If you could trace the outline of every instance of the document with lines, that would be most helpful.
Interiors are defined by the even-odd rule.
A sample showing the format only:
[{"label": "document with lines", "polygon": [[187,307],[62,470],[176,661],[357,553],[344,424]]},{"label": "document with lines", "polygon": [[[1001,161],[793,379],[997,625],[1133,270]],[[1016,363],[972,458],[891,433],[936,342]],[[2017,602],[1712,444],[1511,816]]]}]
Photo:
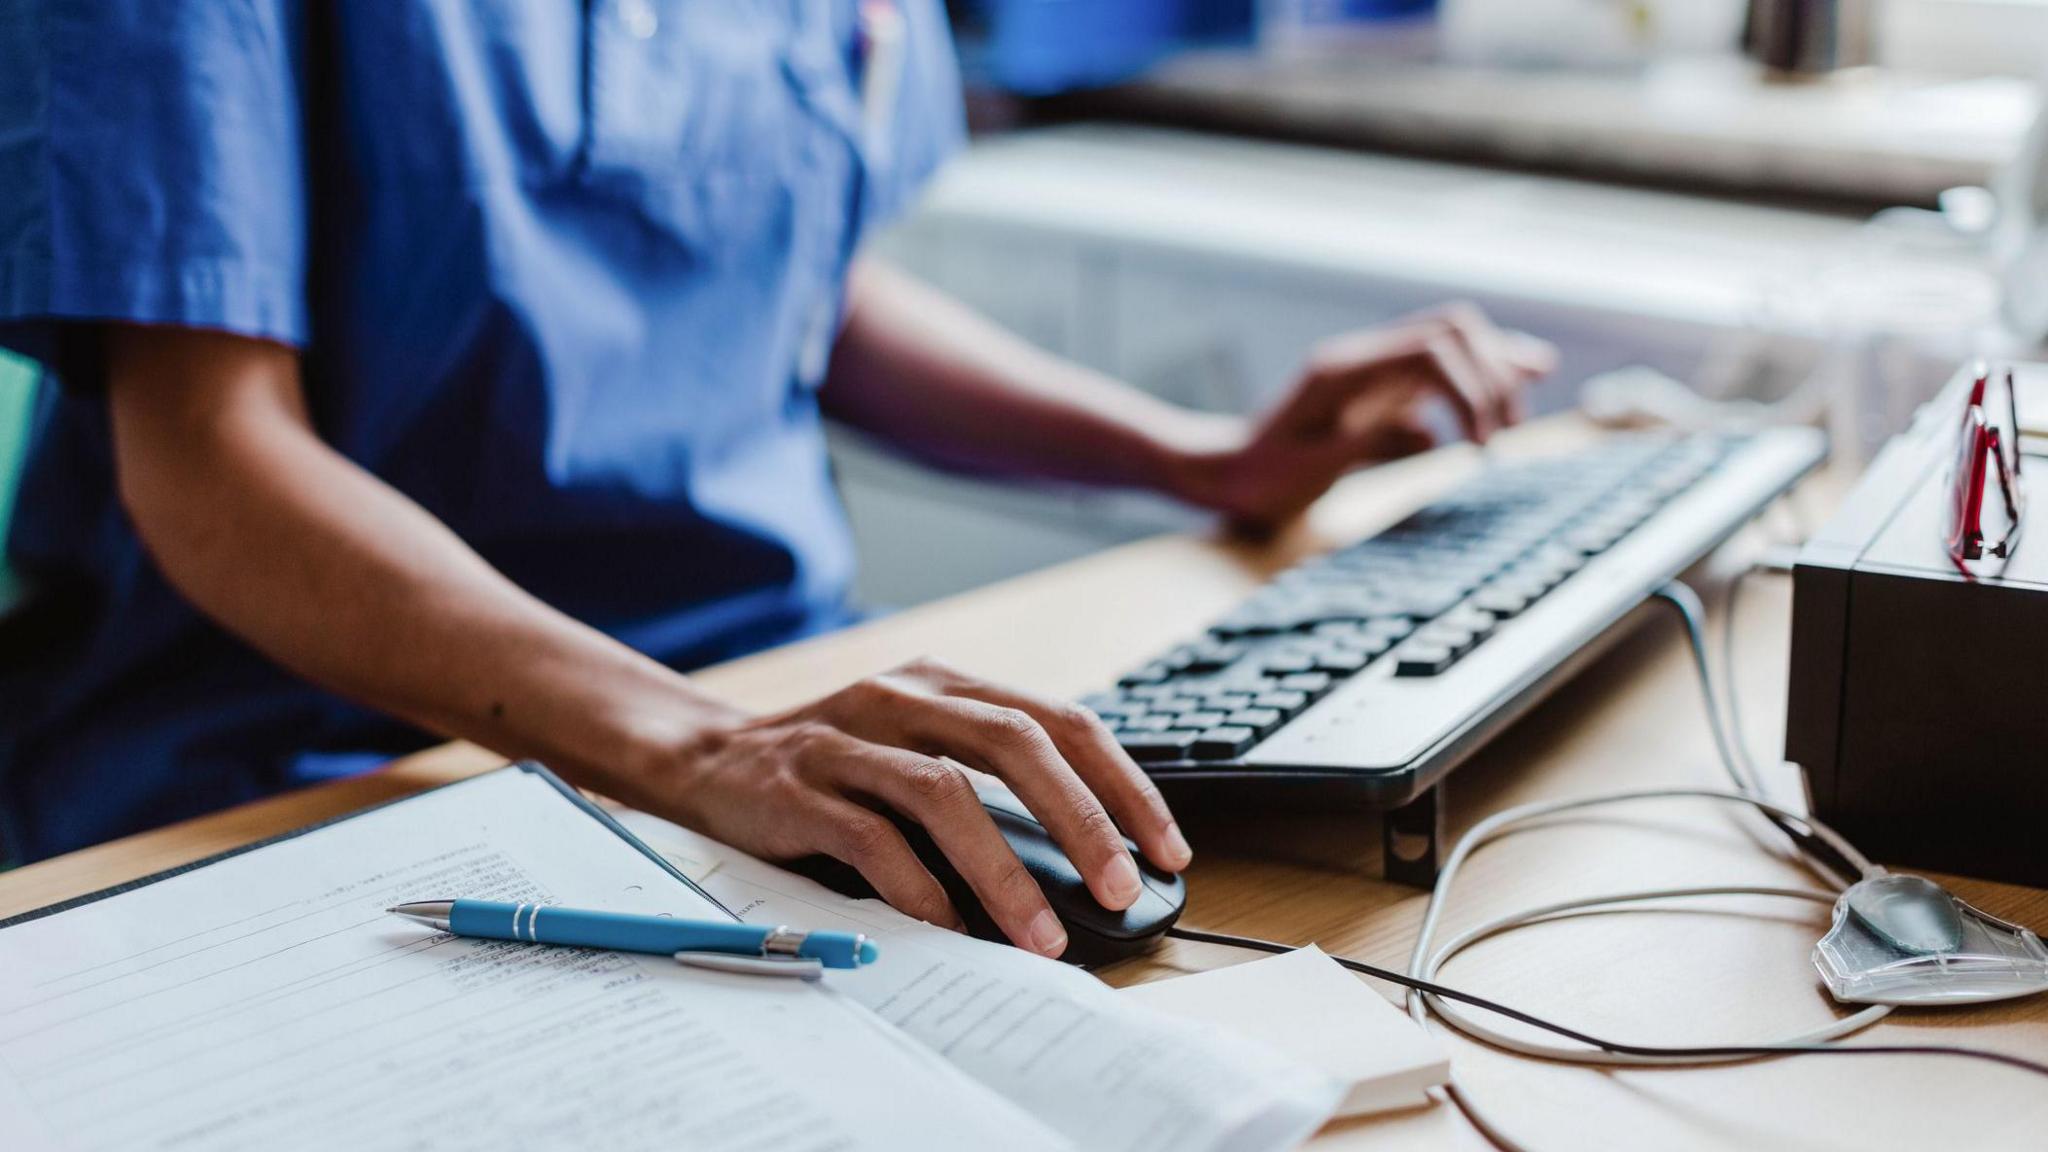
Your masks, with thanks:
[{"label": "document with lines", "polygon": [[1345,1087],[1323,1072],[1240,1034],[1175,1018],[1135,1002],[1078,969],[916,921],[877,900],[854,900],[644,813],[625,813],[621,821],[721,901],[750,919],[863,932],[879,942],[886,962],[841,975],[834,987],[1084,1148],[1113,1152],[1247,1152],[1295,1146],[1333,1115]]},{"label": "document with lines", "polygon": [[453,896],[559,903],[695,917],[723,913],[542,774],[509,767],[116,894],[0,928],[0,1145],[13,1152],[149,1149],[569,1149],[818,1152],[907,1147],[1064,1148],[1068,1141],[829,986],[686,969],[665,958],[459,939],[423,931],[382,913],[400,899]]}]

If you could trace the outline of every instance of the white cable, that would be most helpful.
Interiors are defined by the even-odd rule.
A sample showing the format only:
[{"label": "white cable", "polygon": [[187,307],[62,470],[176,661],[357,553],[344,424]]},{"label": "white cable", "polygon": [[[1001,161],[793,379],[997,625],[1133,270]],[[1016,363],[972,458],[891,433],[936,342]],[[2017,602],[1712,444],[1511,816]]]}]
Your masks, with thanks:
[{"label": "white cable", "polygon": [[[1832,906],[1835,896],[1810,890],[1755,886],[1729,886],[1714,888],[1680,888],[1567,901],[1489,921],[1451,939],[1436,954],[1427,970],[1434,974],[1441,962],[1485,938],[1578,913],[1616,910],[1627,905],[1650,901],[1718,895],[1783,896]],[[1610,1052],[1581,1046],[1567,1046],[1520,1039],[1479,1022],[1453,1003],[1429,997],[1431,1009],[1450,1025],[1476,1039],[1528,1056],[1574,1062],[1629,1066],[1684,1065],[1757,1059],[1753,1054],[1707,1057],[1677,1054],[1665,1056]],[[1837,1039],[1871,1025],[1890,1011],[1890,1006],[1876,1005],[1794,1036],[1760,1043],[1760,1047],[1813,1045]]]},{"label": "white cable", "polygon": [[[1673,580],[1653,595],[1676,610],[1684,626],[1714,746],[1725,772],[1740,794],[1770,797],[1760,771],[1745,744],[1733,695],[1726,696],[1727,713],[1724,719],[1722,694],[1717,693],[1706,641],[1705,611],[1696,593],[1685,584]],[[1775,838],[1767,839],[1746,822],[1742,828],[1764,851],[1840,890],[1852,882],[1795,843],[1787,844]],[[1729,633],[1723,655],[1723,670],[1728,687],[1733,688],[1733,633]],[[1732,620],[1735,591],[1743,576],[1739,574],[1731,584],[1728,611]]]},{"label": "white cable", "polygon": [[[1740,705],[1740,698],[1735,656],[1737,609],[1743,581],[1759,569],[1752,567],[1736,574],[1730,579],[1723,610],[1721,698],[1726,710],[1729,742],[1752,779],[1762,784],[1757,761],[1747,743]],[[1768,791],[1759,786],[1759,792]]]},{"label": "white cable", "polygon": [[1653,596],[1671,605],[1679,614],[1685,628],[1702,691],[1711,736],[1722,766],[1737,790],[1745,794],[1766,795],[1767,790],[1745,752],[1732,746],[1724,727],[1721,699],[1715,690],[1704,634],[1704,609],[1696,592],[1683,583],[1673,581],[1658,590]]},{"label": "white cable", "polygon": [[[1707,655],[1698,597],[1686,586],[1674,583],[1660,592],[1683,616],[1717,751],[1735,791],[1697,787],[1664,787],[1521,805],[1486,817],[1459,839],[1445,859],[1427,903],[1407,972],[1418,979],[1437,983],[1442,966],[1475,943],[1528,925],[1590,912],[1611,911],[1650,902],[1709,897],[1760,896],[1805,900],[1832,906],[1849,881],[1800,853],[1831,891],[1756,885],[1719,885],[1663,888],[1579,898],[1507,914],[1479,924],[1438,945],[1436,937],[1450,892],[1464,863],[1474,852],[1520,825],[1562,813],[1649,800],[1691,799],[1738,805],[1775,817],[1824,844],[1864,877],[1884,871],[1821,821],[1768,800],[1747,757],[1730,746]],[[1613,1052],[1580,1046],[1564,1046],[1521,1039],[1481,1023],[1437,997],[1411,991],[1407,1008],[1420,1026],[1432,1012],[1459,1032],[1515,1053],[1572,1063],[1606,1066],[1646,1066],[1754,1059],[1750,1056],[1706,1058],[1691,1054],[1666,1056]],[[1889,1006],[1871,1005],[1847,1016],[1781,1039],[1740,1043],[1744,1047],[1792,1047],[1832,1041],[1872,1025],[1889,1013]]]},{"label": "white cable", "polygon": [[[1742,895],[1794,898],[1832,905],[1840,892],[1743,885],[1679,887],[1585,897],[1513,913],[1477,925],[1441,945],[1432,948],[1448,895],[1462,866],[1474,851],[1519,825],[1559,813],[1647,800],[1690,798],[1745,805],[1798,822],[1867,875],[1880,871],[1828,826],[1754,795],[1700,788],[1661,788],[1518,806],[1485,819],[1459,840],[1445,861],[1424,912],[1408,975],[1438,983],[1442,966],[1472,944],[1538,922],[1569,914],[1661,900]],[[1707,1062],[1696,1056],[1666,1057],[1609,1052],[1585,1047],[1568,1047],[1522,1040],[1482,1024],[1433,996],[1413,991],[1409,997],[1409,1013],[1422,1025],[1430,1011],[1466,1035],[1521,1054],[1581,1064],[1634,1066]],[[1888,1006],[1874,1005],[1823,1026],[1776,1040],[1739,1042],[1745,1046],[1770,1047],[1804,1045],[1840,1038],[1877,1022],[1891,1011]]]}]

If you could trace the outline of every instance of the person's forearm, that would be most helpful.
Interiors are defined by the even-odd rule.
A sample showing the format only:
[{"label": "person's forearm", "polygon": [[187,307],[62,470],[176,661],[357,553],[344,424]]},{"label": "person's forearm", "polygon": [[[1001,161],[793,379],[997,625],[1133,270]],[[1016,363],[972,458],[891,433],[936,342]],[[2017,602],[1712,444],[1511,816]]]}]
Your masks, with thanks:
[{"label": "person's forearm", "polygon": [[[170,380],[123,380],[123,374],[190,374],[223,369],[116,352],[113,409],[120,488],[142,537],[165,575],[196,606],[268,656],[314,682],[443,735],[466,738],[510,756],[540,756],[578,782],[630,800],[643,790],[642,768],[700,724],[731,715],[667,668],[554,610],[520,590],[416,504],[325,445],[309,427],[276,411],[297,406],[295,388],[283,401],[264,383],[200,395],[182,412],[142,390],[170,388]],[[287,371],[277,362],[236,371]]]},{"label": "person's forearm", "polygon": [[858,263],[849,285],[848,314],[833,355],[822,399],[830,416],[936,464],[966,471],[1146,488],[1186,497],[1194,485],[1186,474],[1193,462],[1243,439],[1247,429],[1242,419],[1181,408],[1030,345],[949,297],[871,258]]},{"label": "person's forearm", "polygon": [[976,796],[969,769],[1000,777],[1052,833],[1106,909],[1129,908],[1143,888],[1122,836],[1131,835],[1158,867],[1181,869],[1190,852],[1159,794],[1091,711],[924,660],[911,661],[779,714],[750,715],[706,697],[680,675],[563,615],[514,586],[422,508],[322,443],[307,417],[296,353],[282,347],[192,330],[116,328],[111,337],[108,401],[120,498],[161,571],[195,606],[272,658],[313,681],[438,732],[551,762],[572,781],[774,861],[826,854],[851,864],[894,906],[933,923],[959,924],[959,910],[889,816],[922,824],[1010,940],[1058,956],[1068,937],[1046,899]]}]

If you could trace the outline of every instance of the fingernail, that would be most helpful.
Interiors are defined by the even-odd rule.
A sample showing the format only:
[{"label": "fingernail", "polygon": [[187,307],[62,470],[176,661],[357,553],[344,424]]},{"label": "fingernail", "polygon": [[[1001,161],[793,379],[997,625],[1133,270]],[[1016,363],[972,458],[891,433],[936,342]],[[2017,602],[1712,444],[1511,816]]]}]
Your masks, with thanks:
[{"label": "fingernail", "polygon": [[1171,866],[1177,870],[1184,867],[1191,861],[1192,851],[1177,823],[1168,824],[1164,834],[1165,848]]},{"label": "fingernail", "polygon": [[1039,913],[1032,923],[1029,932],[1031,945],[1036,951],[1048,957],[1056,957],[1063,952],[1068,940],[1067,935],[1055,914],[1050,909]]},{"label": "fingernail", "polygon": [[1107,887],[1112,899],[1119,902],[1117,907],[1127,907],[1136,900],[1141,891],[1141,879],[1135,863],[1128,853],[1119,851],[1108,868]]}]

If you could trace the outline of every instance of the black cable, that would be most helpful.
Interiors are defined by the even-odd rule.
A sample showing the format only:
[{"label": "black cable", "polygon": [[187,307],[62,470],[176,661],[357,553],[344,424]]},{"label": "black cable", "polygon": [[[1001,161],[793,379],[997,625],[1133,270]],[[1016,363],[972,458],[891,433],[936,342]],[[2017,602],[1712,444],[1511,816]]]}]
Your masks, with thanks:
[{"label": "black cable", "polygon": [[[1445,999],[1456,1001],[1606,1051],[1627,1055],[1708,1061],[1736,1058],[1767,1058],[1799,1054],[1902,1055],[1947,1055],[1985,1060],[2048,1077],[2048,1064],[1996,1051],[1956,1045],[1819,1045],[1663,1047],[1631,1044],[1603,1039],[1460,990],[1334,954],[1331,958],[1349,970]],[[1167,932],[1168,937],[1277,954],[1293,952],[1296,947],[1254,938],[1207,932],[1176,926]]]}]

